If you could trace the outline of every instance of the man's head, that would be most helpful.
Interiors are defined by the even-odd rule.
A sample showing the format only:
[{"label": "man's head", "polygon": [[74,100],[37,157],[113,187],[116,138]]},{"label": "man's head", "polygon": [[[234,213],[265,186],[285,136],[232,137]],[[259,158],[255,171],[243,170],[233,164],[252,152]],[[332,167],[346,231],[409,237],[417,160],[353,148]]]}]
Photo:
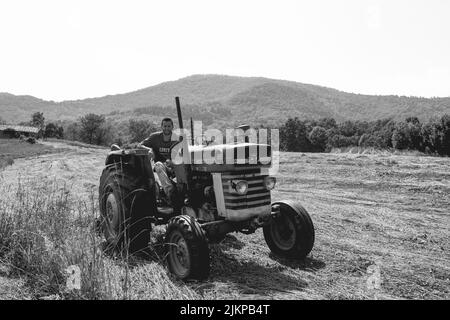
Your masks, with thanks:
[{"label": "man's head", "polygon": [[171,135],[173,130],[173,122],[171,118],[164,118],[161,123],[161,128],[163,132],[164,135]]}]

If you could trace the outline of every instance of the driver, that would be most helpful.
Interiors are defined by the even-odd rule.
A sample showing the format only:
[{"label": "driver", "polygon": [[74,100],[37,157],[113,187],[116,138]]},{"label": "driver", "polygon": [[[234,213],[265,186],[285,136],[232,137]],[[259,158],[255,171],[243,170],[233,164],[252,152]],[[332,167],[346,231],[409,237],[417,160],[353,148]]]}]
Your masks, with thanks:
[{"label": "driver", "polygon": [[151,147],[150,156],[155,162],[154,166],[162,187],[170,202],[173,202],[173,198],[175,193],[176,188],[170,179],[168,173],[172,172],[171,149],[178,141],[178,137],[173,132],[173,122],[171,118],[164,118],[161,122],[161,131],[153,133],[146,139],[142,141],[139,146]]}]

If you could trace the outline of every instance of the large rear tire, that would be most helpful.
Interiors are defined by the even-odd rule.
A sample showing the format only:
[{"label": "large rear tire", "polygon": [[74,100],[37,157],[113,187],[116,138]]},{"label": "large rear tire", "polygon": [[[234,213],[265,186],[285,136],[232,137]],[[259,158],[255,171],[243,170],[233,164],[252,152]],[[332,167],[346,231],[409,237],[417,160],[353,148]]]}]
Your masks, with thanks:
[{"label": "large rear tire", "polygon": [[154,195],[148,191],[148,182],[138,173],[117,163],[106,166],[100,179],[99,194],[99,202],[101,218],[100,226],[109,248],[124,253],[138,254],[147,248],[150,240],[151,224],[151,217],[154,213],[156,206],[154,202]]},{"label": "large rear tire", "polygon": [[290,258],[303,259],[309,254],[313,247],[315,239],[315,233],[313,223],[310,216],[306,210],[298,203],[289,201],[283,202],[274,202],[271,207],[279,206],[280,213],[278,217],[273,219],[271,223],[263,227],[264,238],[268,246],[273,253],[284,258]]},{"label": "large rear tire", "polygon": [[193,217],[186,215],[181,215],[173,218],[169,221],[166,233],[167,261],[171,273],[181,280],[190,279],[188,278],[201,280],[205,279],[209,276],[210,268],[210,262],[209,249],[207,239],[205,232],[197,221]]}]

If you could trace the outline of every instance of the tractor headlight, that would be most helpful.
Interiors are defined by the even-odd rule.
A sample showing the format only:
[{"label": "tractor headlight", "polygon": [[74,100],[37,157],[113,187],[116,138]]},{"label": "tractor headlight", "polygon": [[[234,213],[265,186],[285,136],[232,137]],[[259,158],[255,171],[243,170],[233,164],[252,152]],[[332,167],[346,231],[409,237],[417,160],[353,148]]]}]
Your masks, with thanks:
[{"label": "tractor headlight", "polygon": [[241,195],[245,195],[247,193],[248,189],[248,182],[246,181],[232,181],[232,186],[233,188],[237,193]]},{"label": "tractor headlight", "polygon": [[274,189],[274,188],[276,184],[276,179],[275,177],[271,177],[267,176],[269,177],[265,177],[264,182],[265,187],[267,190],[271,190]]}]

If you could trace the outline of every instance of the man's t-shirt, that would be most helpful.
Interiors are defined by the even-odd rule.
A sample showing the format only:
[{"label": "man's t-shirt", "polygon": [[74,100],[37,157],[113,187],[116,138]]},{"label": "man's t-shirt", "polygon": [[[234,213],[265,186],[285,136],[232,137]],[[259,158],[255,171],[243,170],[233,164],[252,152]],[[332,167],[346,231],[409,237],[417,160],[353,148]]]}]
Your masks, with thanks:
[{"label": "man's t-shirt", "polygon": [[164,137],[163,132],[157,132],[151,134],[148,138],[143,141],[142,140],[142,144],[147,147],[152,148],[155,156],[154,162],[164,162],[171,159],[170,148],[178,142],[176,135],[173,133],[170,141],[164,141]]}]

